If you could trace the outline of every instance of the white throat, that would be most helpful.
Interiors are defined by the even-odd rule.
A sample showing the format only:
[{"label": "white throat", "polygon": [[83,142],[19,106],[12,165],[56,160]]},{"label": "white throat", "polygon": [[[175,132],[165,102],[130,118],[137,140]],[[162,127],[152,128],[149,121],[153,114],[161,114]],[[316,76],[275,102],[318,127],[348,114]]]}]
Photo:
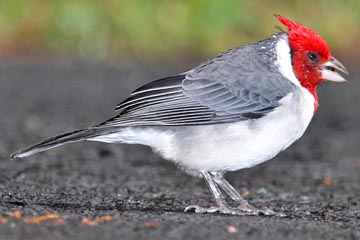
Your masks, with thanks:
[{"label": "white throat", "polygon": [[277,57],[276,64],[279,68],[280,73],[287,79],[296,85],[300,87],[301,87],[300,83],[297,77],[295,76],[291,62],[291,56],[290,52],[291,52],[288,41],[288,38],[285,34],[284,36],[280,38],[276,45]]}]

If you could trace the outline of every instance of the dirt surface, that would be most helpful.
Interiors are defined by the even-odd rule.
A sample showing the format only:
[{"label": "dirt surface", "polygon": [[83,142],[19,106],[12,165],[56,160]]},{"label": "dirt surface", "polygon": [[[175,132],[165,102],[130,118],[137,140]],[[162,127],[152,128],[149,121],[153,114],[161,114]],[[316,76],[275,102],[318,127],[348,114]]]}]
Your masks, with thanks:
[{"label": "dirt surface", "polygon": [[104,64],[94,63],[36,60],[21,61],[0,61],[0,133],[0,239],[204,239],[360,239],[360,167],[359,124],[360,74],[355,75],[353,67],[348,84],[326,84],[319,89],[320,108],[303,138],[273,160],[259,166],[228,174],[227,178],[253,205],[270,207],[277,211],[286,213],[287,217],[242,217],[217,214],[199,214],[182,212],[187,205],[198,203],[207,205],[212,202],[203,180],[189,176],[145,147],[137,145],[117,145],[83,142],[48,151],[23,160],[10,161],[8,156],[12,151],[53,135],[98,123],[112,116],[114,106],[135,88],[156,78],[188,69],[176,67],[163,69],[161,73],[139,65],[131,67],[116,67]]}]

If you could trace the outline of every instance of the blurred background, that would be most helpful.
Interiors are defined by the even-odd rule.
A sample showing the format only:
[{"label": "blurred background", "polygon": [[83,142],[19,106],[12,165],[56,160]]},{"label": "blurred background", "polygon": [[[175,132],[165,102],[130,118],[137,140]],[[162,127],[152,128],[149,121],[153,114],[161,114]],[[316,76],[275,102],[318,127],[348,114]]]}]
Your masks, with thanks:
[{"label": "blurred background", "polygon": [[[172,239],[176,236],[194,234],[186,239],[233,239],[225,229],[228,224],[239,226],[239,235],[246,239],[260,239],[266,236],[270,239],[359,239],[360,147],[360,112],[356,99],[360,99],[360,43],[360,0],[295,0],[291,1],[259,0],[82,0],[0,0],[0,239],[119,239]],[[288,213],[289,218],[242,218],[223,216],[210,217],[202,215],[181,213],[187,204],[209,204],[210,197],[203,181],[189,176],[144,146],[107,144],[83,142],[48,151],[20,161],[9,161],[9,154],[20,148],[51,136],[96,124],[114,116],[114,107],[138,87],[155,79],[186,71],[203,61],[229,48],[261,40],[278,31],[279,22],[274,16],[275,12],[315,30],[327,40],[335,56],[347,67],[350,73],[347,84],[328,84],[319,88],[320,107],[304,136],[286,151],[282,152],[273,160],[250,169],[228,174],[228,180],[252,203]],[[55,212],[65,219],[65,224],[55,228],[42,225],[37,228],[8,215],[12,211],[20,211],[25,217]],[[103,216],[105,214],[113,217],[107,228],[94,227],[92,231],[80,222],[81,217]],[[144,223],[155,220],[156,226],[144,230]]]},{"label": "blurred background", "polygon": [[360,50],[358,42],[360,35],[360,0],[346,0],[342,1],[330,0],[263,1],[231,0],[224,1],[218,0],[167,1],[163,0],[106,0],[102,1],[74,0],[55,0],[51,1],[41,0],[0,0],[0,55],[7,57],[17,57],[33,55],[42,56],[52,56],[93,59],[97,61],[101,60],[159,62],[171,63],[193,59],[204,59],[212,56],[231,47],[263,39],[278,31],[273,27],[281,24],[274,18],[273,13],[279,13],[291,19],[302,23],[319,33],[328,41],[336,56],[356,57]]}]

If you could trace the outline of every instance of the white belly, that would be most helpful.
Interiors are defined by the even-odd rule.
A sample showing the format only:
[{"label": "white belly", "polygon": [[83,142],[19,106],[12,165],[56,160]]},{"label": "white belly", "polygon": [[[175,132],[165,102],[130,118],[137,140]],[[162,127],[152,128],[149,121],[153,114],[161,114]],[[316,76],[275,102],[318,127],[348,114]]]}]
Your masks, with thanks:
[{"label": "white belly", "polygon": [[186,168],[194,170],[215,171],[233,171],[254,166],[272,158],[302,136],[310,121],[313,115],[314,109],[314,97],[306,90],[301,89],[295,93],[291,93],[280,101],[281,105],[275,110],[264,117],[258,119],[238,122],[236,123],[200,126],[178,127],[152,127],[130,128],[125,129],[121,133],[104,136],[93,140],[108,142],[115,142],[136,143],[150,146],[160,153],[164,158],[169,159]]}]

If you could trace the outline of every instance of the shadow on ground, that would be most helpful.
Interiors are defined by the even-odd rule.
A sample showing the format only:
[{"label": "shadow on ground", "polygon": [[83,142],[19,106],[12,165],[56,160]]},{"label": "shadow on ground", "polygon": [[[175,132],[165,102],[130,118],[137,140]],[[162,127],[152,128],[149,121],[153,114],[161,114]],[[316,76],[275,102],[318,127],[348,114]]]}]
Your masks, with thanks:
[{"label": "shadow on ground", "polygon": [[[78,143],[53,150],[22,160],[10,161],[8,157],[12,151],[53,135],[98,123],[112,116],[114,106],[137,87],[151,80],[177,72],[152,72],[142,66],[124,67],[82,62],[29,60],[20,62],[0,62],[0,133],[0,238],[13,239],[34,238],[55,239],[194,239],[257,239],[264,237],[271,239],[360,239],[360,215],[359,196],[360,188],[359,107],[357,102],[360,97],[360,75],[352,74],[347,84],[326,84],[319,89],[320,109],[303,138],[273,160],[256,167],[229,174],[228,179],[255,206],[266,206],[285,213],[288,217],[242,217],[213,214],[184,213],[183,209],[190,204],[209,204],[211,199],[202,180],[188,176],[169,162],[162,159],[146,147],[134,145],[113,145],[93,143]],[[180,72],[187,69],[176,69]]]}]

